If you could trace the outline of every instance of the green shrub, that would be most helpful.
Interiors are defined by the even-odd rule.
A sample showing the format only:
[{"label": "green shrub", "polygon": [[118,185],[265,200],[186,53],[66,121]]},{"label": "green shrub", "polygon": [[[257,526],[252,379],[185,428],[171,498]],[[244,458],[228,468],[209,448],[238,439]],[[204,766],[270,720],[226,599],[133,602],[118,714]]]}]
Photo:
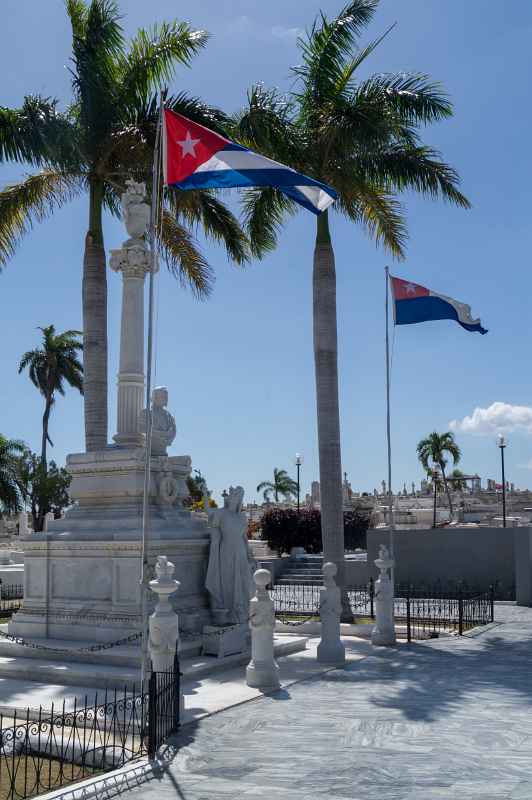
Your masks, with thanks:
[{"label": "green shrub", "polygon": [[[316,509],[303,509],[298,513],[296,509],[287,509],[273,508],[265,513],[261,521],[262,539],[266,541],[269,547],[280,555],[290,552],[293,547],[304,547],[308,554],[318,554],[322,552],[321,522],[321,512]],[[366,547],[366,534],[369,522],[368,516],[356,511],[344,512],[344,533],[346,550],[352,550]]]}]

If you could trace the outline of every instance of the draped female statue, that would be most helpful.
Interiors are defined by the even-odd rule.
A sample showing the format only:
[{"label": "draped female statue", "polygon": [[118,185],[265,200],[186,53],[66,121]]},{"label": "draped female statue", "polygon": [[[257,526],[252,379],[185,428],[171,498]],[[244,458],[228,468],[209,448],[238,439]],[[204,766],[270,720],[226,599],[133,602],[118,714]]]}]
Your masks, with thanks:
[{"label": "draped female statue", "polygon": [[230,488],[222,509],[208,510],[211,541],[206,583],[206,588],[210,596],[214,624],[221,625],[247,622],[249,614],[249,602],[253,592],[253,573],[255,565],[249,547],[247,537],[247,518],[242,509],[244,490],[241,486]]}]

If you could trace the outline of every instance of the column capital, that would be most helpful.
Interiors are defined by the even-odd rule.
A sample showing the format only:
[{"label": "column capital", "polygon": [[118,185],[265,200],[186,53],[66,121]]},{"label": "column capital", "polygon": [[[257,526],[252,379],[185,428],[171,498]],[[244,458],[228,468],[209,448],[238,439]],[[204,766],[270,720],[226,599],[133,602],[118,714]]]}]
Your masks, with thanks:
[{"label": "column capital", "polygon": [[[115,250],[111,250],[110,266],[113,271],[118,272],[122,272],[124,279],[129,278],[137,278],[144,279],[145,275],[151,271],[151,264],[152,256],[151,252],[147,250],[141,242],[130,247],[125,247]],[[158,272],[158,264],[156,261],[155,272]]]}]

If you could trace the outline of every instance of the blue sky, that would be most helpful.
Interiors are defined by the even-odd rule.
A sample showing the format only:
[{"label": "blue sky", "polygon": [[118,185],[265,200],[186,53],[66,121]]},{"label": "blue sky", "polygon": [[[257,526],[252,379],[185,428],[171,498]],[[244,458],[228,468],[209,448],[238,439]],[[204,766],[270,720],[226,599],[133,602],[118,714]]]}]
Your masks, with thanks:
[{"label": "blue sky", "polygon": [[[469,334],[450,321],[400,327],[395,336],[392,390],[394,489],[423,476],[415,455],[416,441],[434,429],[444,431],[454,419],[464,470],[497,478],[500,461],[494,438],[500,428],[508,432],[507,477],[519,486],[532,485],[532,384],[530,373],[531,226],[530,221],[530,91],[532,8],[528,0],[512,0],[510,14],[483,0],[383,0],[367,38],[373,38],[397,20],[397,27],[368,61],[368,72],[413,70],[425,72],[443,83],[455,103],[455,118],[427,130],[425,137],[460,173],[473,208],[468,212],[412,196],[405,196],[410,236],[406,262],[394,265],[360,230],[335,216],[331,224],[337,262],[340,390],[343,465],[355,489],[371,491],[386,475],[384,366],[384,265],[390,262],[394,273],[471,304],[490,334]],[[275,254],[240,271],[228,264],[222,249],[205,247],[218,279],[210,300],[198,303],[162,269],[158,284],[157,382],[167,384],[179,432],[172,452],[190,454],[217,495],[229,484],[241,483],[252,501],[257,483],[269,477],[275,465],[292,471],[295,452],[304,454],[302,480],[305,490],[318,475],[312,343],[311,282],[314,218],[302,211],[285,229]],[[20,354],[38,343],[37,326],[53,323],[60,329],[81,326],[81,262],[88,203],[83,197],[29,233],[0,277],[0,431],[39,448],[42,402],[26,376],[16,374]],[[295,38],[320,8],[332,15],[341,5],[332,1],[197,0],[191,7],[164,0],[122,0],[126,32],[180,15],[212,33],[212,40],[190,69],[179,69],[172,88],[187,90],[231,112],[243,103],[247,86],[258,80],[287,90],[290,85],[289,68],[299,61]],[[0,43],[1,105],[18,106],[25,93],[37,92],[67,101],[70,95],[68,66],[70,35],[62,0],[4,0]],[[61,462],[67,453],[83,450],[82,401],[71,392],[56,405],[51,424],[52,456]],[[114,433],[120,302],[120,277],[109,272],[110,436]],[[126,235],[118,222],[105,220],[106,248],[118,247]],[[0,168],[0,187],[22,176],[21,166],[9,163]]]}]

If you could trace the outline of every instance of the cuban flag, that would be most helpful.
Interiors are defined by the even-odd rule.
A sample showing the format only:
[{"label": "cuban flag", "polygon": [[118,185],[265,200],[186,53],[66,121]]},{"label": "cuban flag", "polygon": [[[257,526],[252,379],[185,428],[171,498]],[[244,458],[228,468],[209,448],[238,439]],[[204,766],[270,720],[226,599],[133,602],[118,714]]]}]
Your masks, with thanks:
[{"label": "cuban flag", "polygon": [[447,319],[455,320],[467,331],[486,334],[487,330],[482,327],[479,319],[473,319],[470,306],[441,294],[436,293],[418,284],[390,276],[392,293],[394,302],[394,320],[396,325],[414,324],[427,321]]},{"label": "cuban flag", "polygon": [[238,187],[274,187],[307,209],[318,215],[334,202],[337,196],[333,189],[286,166],[256,153],[172,111],[164,109],[163,134],[163,164],[165,185],[183,190],[204,189],[218,189]]}]

